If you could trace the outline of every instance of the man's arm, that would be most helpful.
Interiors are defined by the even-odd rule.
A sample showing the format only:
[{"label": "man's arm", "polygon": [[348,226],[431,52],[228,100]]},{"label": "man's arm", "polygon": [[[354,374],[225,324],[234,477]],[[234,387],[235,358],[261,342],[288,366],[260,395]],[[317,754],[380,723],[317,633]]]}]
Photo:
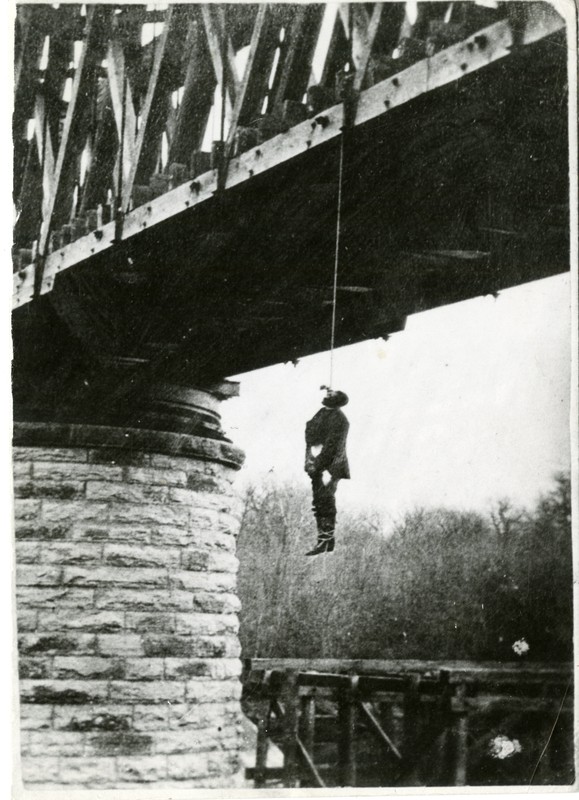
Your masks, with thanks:
[{"label": "man's arm", "polygon": [[311,420],[306,423],[305,432],[305,441],[306,445],[305,452],[305,461],[304,468],[307,474],[311,476],[317,471],[316,462],[316,455],[312,451],[314,446],[319,446],[320,411],[318,411]]},{"label": "man's arm", "polygon": [[316,469],[319,471],[328,470],[338,456],[342,454],[345,450],[347,436],[349,427],[349,423],[344,415],[340,414],[332,417],[329,422],[328,429],[321,453],[316,459]]}]

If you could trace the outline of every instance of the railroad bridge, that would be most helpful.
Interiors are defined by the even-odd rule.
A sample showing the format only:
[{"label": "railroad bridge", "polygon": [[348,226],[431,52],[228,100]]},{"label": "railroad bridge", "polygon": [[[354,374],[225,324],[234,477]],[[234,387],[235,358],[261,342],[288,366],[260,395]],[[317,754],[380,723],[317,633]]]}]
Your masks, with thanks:
[{"label": "railroad bridge", "polygon": [[20,4],[15,18],[13,368],[18,619],[23,779],[35,788],[232,787],[239,776],[240,725],[235,540],[241,514],[232,479],[244,458],[220,428],[219,403],[238,390],[226,377],[327,349],[333,306],[333,270],[338,260],[336,346],[402,331],[406,315],[569,270],[567,63],[565,20],[546,2],[415,3],[329,4]]}]

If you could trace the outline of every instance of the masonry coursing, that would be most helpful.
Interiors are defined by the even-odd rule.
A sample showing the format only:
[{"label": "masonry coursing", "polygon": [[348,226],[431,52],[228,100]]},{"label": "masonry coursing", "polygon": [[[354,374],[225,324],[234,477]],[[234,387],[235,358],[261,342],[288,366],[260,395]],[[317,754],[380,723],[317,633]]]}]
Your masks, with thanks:
[{"label": "masonry coursing", "polygon": [[199,458],[85,447],[63,448],[15,447],[14,456],[15,533],[22,777],[29,788],[133,788],[140,786],[206,787],[235,786],[241,779],[240,649],[238,635],[235,544],[242,508],[233,486],[234,468]]}]

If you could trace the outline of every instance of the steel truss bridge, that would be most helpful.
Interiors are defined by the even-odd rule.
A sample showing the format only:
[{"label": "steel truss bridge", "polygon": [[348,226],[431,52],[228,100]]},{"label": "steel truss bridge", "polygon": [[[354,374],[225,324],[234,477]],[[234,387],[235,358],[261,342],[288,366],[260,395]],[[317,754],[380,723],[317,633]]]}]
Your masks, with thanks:
[{"label": "steel truss bridge", "polygon": [[14,386],[16,414],[70,418],[80,401],[97,419],[105,397],[119,396],[151,381],[184,374],[203,383],[328,348],[336,229],[339,152],[344,152],[336,345],[343,345],[400,331],[408,314],[569,270],[567,63],[565,21],[546,3],[427,3],[114,5],[22,4],[17,7],[14,125]]}]

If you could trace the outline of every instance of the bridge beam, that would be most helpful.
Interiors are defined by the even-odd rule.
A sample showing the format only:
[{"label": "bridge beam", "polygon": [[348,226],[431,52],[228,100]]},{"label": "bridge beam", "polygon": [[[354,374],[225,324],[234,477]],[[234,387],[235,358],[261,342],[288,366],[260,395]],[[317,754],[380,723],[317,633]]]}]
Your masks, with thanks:
[{"label": "bridge beam", "polygon": [[[378,83],[360,94],[355,123],[358,128],[387,114],[392,110],[497,62],[515,55],[513,51],[529,46],[565,28],[565,21],[546,3],[536,3],[519,30],[515,30],[509,20],[502,20],[437,53]],[[301,123],[231,160],[228,167],[224,189],[237,187],[270,170],[336,140],[341,134],[342,106],[336,105],[324,111],[322,124],[320,116]],[[218,188],[217,170],[211,170],[126,214],[122,240],[137,239],[139,234],[192,209],[212,201]],[[60,273],[80,263],[111,250],[116,243],[114,222],[50,254],[45,261],[41,291],[46,294],[52,290]],[[33,299],[35,267],[32,263],[14,275],[13,292],[13,308],[19,308]]]}]

